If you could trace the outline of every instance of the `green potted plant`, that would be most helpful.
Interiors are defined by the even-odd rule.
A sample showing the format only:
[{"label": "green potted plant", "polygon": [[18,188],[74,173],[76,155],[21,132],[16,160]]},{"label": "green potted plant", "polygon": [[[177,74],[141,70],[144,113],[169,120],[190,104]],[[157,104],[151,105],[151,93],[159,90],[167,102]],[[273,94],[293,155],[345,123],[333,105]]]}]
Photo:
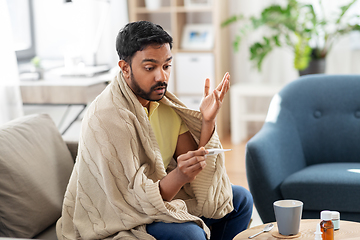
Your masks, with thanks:
[{"label": "green potted plant", "polygon": [[38,74],[37,78],[38,80],[43,79],[44,75],[44,70],[41,63],[41,58],[37,56],[36,56],[32,58],[31,61],[33,68],[33,72],[34,72]]},{"label": "green potted plant", "polygon": [[294,67],[300,71],[300,76],[304,70],[307,73],[316,73],[312,71],[307,71],[310,63],[315,63],[319,60],[324,62],[335,41],[341,36],[353,31],[360,31],[360,15],[355,15],[349,16],[348,11],[354,4],[358,0],[353,0],[349,3],[340,7],[339,12],[332,15],[333,19],[329,19],[325,18],[324,7],[322,1],[318,0],[319,11],[316,12],[313,4],[305,4],[301,3],[296,0],[288,0],[285,6],[274,4],[262,10],[260,17],[251,17],[247,19],[242,15],[234,15],[225,20],[222,24],[223,28],[235,22],[242,21],[242,25],[237,34],[234,41],[234,49],[237,51],[242,40],[245,37],[251,32],[264,27],[268,29],[261,40],[253,43],[250,47],[250,60],[256,63],[258,70],[261,71],[262,62],[267,55],[276,47],[289,47],[294,53]]}]

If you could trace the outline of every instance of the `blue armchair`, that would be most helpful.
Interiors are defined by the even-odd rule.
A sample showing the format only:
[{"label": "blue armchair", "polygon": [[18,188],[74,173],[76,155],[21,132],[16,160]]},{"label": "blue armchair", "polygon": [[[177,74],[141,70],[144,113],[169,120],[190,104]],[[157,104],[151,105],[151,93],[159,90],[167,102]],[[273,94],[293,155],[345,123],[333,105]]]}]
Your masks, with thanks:
[{"label": "blue armchair", "polygon": [[304,205],[303,218],[313,218],[318,219],[322,210],[335,210],[340,212],[342,220],[360,221],[360,75],[327,75],[318,74],[304,76],[288,84],[272,99],[265,123],[262,128],[246,145],[246,168],[249,187],[254,199],[254,203],[261,218],[264,223],[275,221],[272,202],[282,199],[295,199],[303,201]]}]

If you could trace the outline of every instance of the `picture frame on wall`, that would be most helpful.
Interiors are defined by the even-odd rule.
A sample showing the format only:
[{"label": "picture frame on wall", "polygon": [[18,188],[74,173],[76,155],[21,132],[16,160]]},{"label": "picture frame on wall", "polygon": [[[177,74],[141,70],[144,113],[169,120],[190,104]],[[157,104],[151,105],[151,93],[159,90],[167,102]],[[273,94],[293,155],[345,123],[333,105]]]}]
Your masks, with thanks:
[{"label": "picture frame on wall", "polygon": [[210,50],[213,48],[214,42],[214,37],[213,26],[210,24],[186,24],[183,30],[181,45],[181,48],[185,50]]},{"label": "picture frame on wall", "polygon": [[184,2],[184,6],[187,7],[195,7],[206,6],[210,6],[212,4],[212,0],[185,0]]}]

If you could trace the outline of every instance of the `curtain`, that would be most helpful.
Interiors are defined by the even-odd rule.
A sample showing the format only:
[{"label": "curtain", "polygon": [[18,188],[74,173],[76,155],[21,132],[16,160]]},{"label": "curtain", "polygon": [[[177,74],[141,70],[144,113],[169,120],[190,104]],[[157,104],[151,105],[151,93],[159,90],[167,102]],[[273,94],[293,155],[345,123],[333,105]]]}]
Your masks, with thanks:
[{"label": "curtain", "polygon": [[8,121],[23,115],[22,103],[19,84],[19,79],[16,56],[13,45],[11,27],[10,18],[7,5],[6,0],[0,0],[0,30],[1,34],[0,43],[0,77],[0,125]]}]

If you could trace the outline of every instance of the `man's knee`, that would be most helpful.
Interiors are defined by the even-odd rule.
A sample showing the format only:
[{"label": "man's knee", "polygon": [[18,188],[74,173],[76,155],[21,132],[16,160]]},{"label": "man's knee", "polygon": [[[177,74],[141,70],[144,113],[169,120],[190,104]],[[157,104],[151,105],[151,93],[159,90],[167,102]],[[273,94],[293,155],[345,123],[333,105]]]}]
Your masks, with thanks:
[{"label": "man's knee", "polygon": [[252,213],[253,203],[253,198],[250,192],[246,189],[240,186],[233,185],[232,187],[233,189],[233,200],[234,208],[238,209],[239,211],[248,212],[246,211],[251,211]]},{"label": "man's knee", "polygon": [[187,230],[188,231],[179,231],[175,233],[176,237],[172,239],[192,240],[207,240],[206,235],[203,229],[199,227],[196,228],[191,231]]},{"label": "man's knee", "polygon": [[195,223],[194,222],[176,223],[170,223],[156,222],[158,223],[154,223],[147,226],[147,232],[153,236],[157,239],[178,240],[206,240],[206,234],[204,230]]}]

